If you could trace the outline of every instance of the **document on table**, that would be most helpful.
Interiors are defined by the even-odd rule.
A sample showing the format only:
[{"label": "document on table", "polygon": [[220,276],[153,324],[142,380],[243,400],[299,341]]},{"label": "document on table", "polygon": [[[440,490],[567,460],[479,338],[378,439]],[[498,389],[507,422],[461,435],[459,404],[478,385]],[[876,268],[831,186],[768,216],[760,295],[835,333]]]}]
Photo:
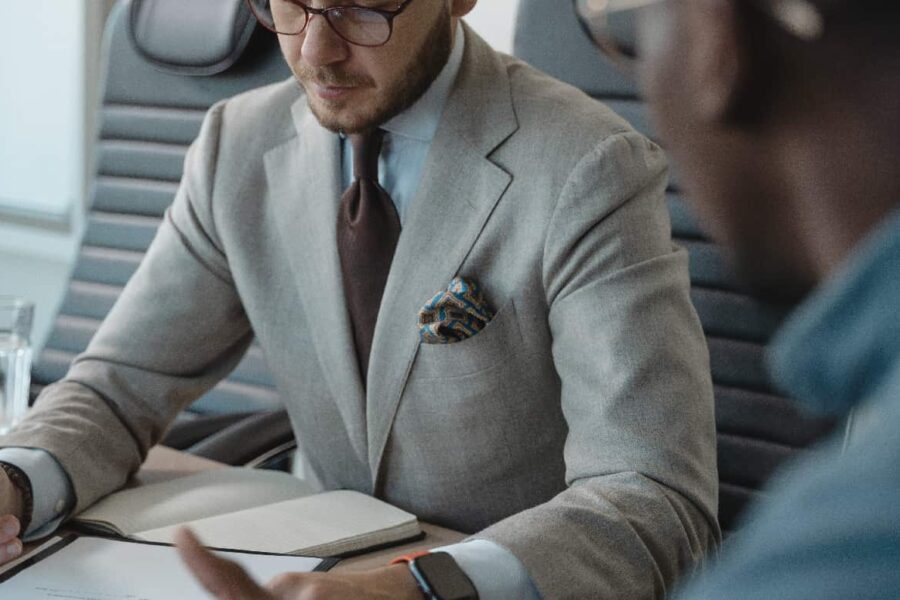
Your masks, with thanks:
[{"label": "document on table", "polygon": [[[71,536],[52,540],[27,557],[8,565],[0,571],[0,597],[21,600],[143,600],[208,600],[209,596],[195,580],[181,561],[174,546],[101,538]],[[230,551],[215,552],[239,564],[262,585],[280,573],[323,571],[334,565],[337,560]]]}]

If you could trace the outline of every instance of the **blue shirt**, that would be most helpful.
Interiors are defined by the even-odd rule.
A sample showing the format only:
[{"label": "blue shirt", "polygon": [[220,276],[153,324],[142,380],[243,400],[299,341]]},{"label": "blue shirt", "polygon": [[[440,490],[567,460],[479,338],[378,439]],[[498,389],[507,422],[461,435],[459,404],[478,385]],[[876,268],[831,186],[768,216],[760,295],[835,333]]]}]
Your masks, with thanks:
[{"label": "blue shirt", "polygon": [[[439,125],[443,110],[461,66],[464,53],[465,37],[462,28],[457,28],[454,45],[447,63],[430,87],[416,103],[381,126],[386,132],[383,149],[379,159],[379,180],[394,202],[402,223],[417,190],[427,155]],[[522,563],[512,553],[492,542],[484,540],[473,540],[439,549],[452,555],[472,581],[483,600],[514,598],[522,600],[539,600],[539,595]],[[49,453],[41,450],[18,448],[0,448],[0,460],[17,466],[25,472],[31,480],[35,503],[32,520],[25,538],[32,539],[50,534],[68,514],[74,505],[74,493],[65,471]],[[352,181],[352,146],[342,139],[342,176],[345,189]]]},{"label": "blue shirt", "polygon": [[900,210],[866,239],[839,273],[796,312],[775,339],[769,356],[771,373],[782,388],[813,410],[852,417],[847,440],[840,434],[829,442],[823,453],[790,466],[771,484],[768,499],[757,506],[742,530],[724,548],[722,558],[679,596],[683,600],[705,599],[776,600],[814,598],[818,600],[873,599],[893,600],[900,597]]},{"label": "blue shirt", "polygon": [[[425,160],[440,123],[443,110],[461,66],[465,47],[464,30],[458,27],[453,48],[444,68],[426,92],[411,107],[380,126],[386,133],[379,161],[379,182],[390,195],[395,205],[402,224],[418,188]],[[353,158],[352,145],[342,138],[342,176],[344,190],[353,182]]]}]

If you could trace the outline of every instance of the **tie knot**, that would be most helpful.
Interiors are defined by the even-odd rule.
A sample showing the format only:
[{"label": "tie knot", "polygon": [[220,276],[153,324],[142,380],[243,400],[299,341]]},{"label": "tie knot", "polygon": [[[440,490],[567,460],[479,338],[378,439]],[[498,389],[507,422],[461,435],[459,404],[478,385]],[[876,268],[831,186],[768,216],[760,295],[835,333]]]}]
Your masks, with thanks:
[{"label": "tie knot", "polygon": [[384,133],[383,129],[377,129],[363,134],[353,134],[349,136],[353,149],[354,177],[361,179],[378,180],[378,160],[381,152]]}]

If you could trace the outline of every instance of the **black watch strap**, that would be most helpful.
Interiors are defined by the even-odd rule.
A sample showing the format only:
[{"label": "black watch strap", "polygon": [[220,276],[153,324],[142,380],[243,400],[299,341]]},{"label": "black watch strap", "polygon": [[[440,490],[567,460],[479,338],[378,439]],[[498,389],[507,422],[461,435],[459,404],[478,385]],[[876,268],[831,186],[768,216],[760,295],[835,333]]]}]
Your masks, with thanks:
[{"label": "black watch strap", "polygon": [[24,471],[9,463],[0,462],[0,468],[4,471],[11,482],[22,493],[23,507],[20,532],[20,537],[24,536],[30,524],[33,513],[33,494],[30,480]]}]

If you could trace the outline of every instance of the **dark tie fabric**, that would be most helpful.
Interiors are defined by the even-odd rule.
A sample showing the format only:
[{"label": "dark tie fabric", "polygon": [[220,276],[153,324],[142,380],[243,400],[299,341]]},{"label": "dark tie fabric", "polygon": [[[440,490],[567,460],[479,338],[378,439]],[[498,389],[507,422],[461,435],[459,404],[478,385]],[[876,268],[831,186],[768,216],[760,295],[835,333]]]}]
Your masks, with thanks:
[{"label": "dark tie fabric", "polygon": [[355,180],[341,198],[337,227],[337,241],[343,277],[343,285],[353,331],[361,377],[365,386],[369,358],[376,322],[385,286],[401,229],[399,217],[394,204],[388,193],[378,184],[378,162],[384,135],[383,130],[376,130],[370,133],[349,135],[353,150]]}]

